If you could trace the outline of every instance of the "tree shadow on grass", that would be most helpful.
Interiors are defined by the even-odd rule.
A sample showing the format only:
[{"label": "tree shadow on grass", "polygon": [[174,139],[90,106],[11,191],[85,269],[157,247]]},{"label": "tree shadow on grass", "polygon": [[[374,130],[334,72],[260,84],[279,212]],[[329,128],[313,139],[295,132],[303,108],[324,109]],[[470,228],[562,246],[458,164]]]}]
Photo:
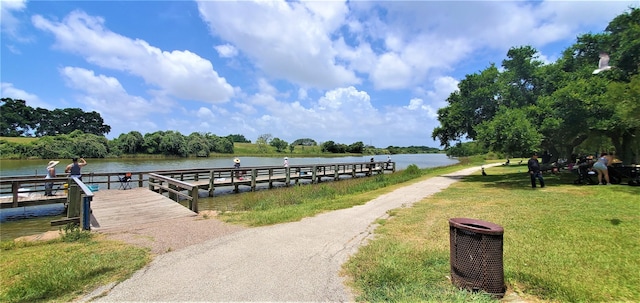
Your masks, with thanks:
[{"label": "tree shadow on grass", "polygon": [[[530,174],[528,174],[526,165],[509,169],[514,171],[492,171],[492,168],[485,168],[487,175],[476,174],[465,176],[449,176],[452,178],[460,180],[462,182],[477,182],[484,183],[485,187],[512,189],[520,189],[531,188]],[[543,173],[546,187],[553,187],[567,185],[572,185],[578,187],[592,188],[600,185],[578,184],[574,184],[579,177],[576,171],[562,170],[556,174],[549,172]],[[640,193],[640,186],[629,186],[624,179],[622,184],[612,184],[613,188],[617,191],[634,194]],[[597,183],[597,176],[593,175],[590,177]],[[539,183],[536,184],[539,188]]]},{"label": "tree shadow on grass", "polygon": [[[527,171],[499,173],[493,173],[489,170],[487,170],[487,176],[476,174],[464,177],[461,181],[464,182],[479,182],[484,183],[484,186],[489,187],[512,189],[516,189],[531,188],[531,183],[530,176]],[[574,181],[578,179],[578,175],[567,171],[562,171],[553,175],[551,172],[542,174],[545,182],[545,187],[552,187],[562,185],[573,185]],[[540,186],[538,180],[536,180],[538,188]],[[576,185],[574,186],[590,186],[588,185]]]}]

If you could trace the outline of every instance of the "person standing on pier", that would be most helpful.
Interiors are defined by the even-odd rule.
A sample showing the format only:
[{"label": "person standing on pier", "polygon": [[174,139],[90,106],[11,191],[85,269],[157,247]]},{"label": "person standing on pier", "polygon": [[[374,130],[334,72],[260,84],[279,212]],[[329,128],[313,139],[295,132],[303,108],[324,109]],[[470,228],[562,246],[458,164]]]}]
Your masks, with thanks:
[{"label": "person standing on pier", "polygon": [[236,178],[243,179],[240,176],[240,170],[239,172],[240,166],[240,159],[238,158],[234,158],[234,163],[235,175]]},{"label": "person standing on pier", "polygon": [[82,180],[81,168],[87,165],[87,163],[84,158],[80,157],[82,158],[74,158],[72,159],[72,163],[67,166],[65,170],[65,172],[70,174],[68,178],[76,177],[80,180]]},{"label": "person standing on pier", "polygon": [[[53,160],[48,163],[47,169],[47,174],[44,179],[49,179],[54,178],[56,177],[55,166],[61,161],[53,161]],[[53,196],[52,190],[53,188],[53,182],[48,182],[46,183],[45,184],[45,196]]]}]

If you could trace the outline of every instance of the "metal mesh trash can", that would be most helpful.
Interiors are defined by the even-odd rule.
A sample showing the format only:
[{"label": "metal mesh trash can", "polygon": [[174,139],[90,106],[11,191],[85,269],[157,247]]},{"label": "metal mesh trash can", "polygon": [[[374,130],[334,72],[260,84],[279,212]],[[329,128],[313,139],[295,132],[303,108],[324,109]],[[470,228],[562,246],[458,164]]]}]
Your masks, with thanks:
[{"label": "metal mesh trash can", "polygon": [[455,286],[473,291],[482,290],[498,298],[503,297],[506,289],[504,282],[503,261],[503,235],[504,229],[500,226],[489,222],[467,218],[450,218],[449,222],[450,230],[450,266],[452,282]]}]

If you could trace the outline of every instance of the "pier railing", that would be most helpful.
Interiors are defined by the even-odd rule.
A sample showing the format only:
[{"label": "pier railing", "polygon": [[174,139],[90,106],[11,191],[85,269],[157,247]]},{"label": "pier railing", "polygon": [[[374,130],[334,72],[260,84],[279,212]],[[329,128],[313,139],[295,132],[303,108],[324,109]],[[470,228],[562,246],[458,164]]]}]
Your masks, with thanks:
[{"label": "pier railing", "polygon": [[[198,187],[183,181],[154,173],[150,173],[148,183],[149,189],[159,193],[168,192],[170,197],[174,197],[174,200],[179,201],[179,197],[189,200],[189,208],[194,212],[198,213]],[[182,192],[187,190],[187,194]]]},{"label": "pier railing", "polygon": [[[146,171],[131,171],[131,177],[130,184],[139,187],[146,187],[150,181],[157,183],[161,180],[168,184],[161,176],[191,184],[196,189],[180,184],[172,184],[174,191],[182,192],[187,191],[187,196],[196,197],[198,189],[206,190],[211,198],[215,188],[229,186],[238,191],[240,186],[248,186],[254,191],[258,184],[266,184],[270,189],[277,184],[288,186],[292,183],[297,184],[302,181],[317,183],[326,180],[338,180],[343,176],[355,177],[359,175],[369,175],[396,170],[395,162],[356,162],[354,163],[337,163],[290,165],[289,167],[275,166],[242,167],[238,170],[230,167]],[[47,179],[42,176],[0,176],[0,197],[1,207],[14,207],[65,202],[68,191],[68,178],[64,175],[59,175],[55,178]],[[94,191],[102,189],[118,189],[121,184],[120,180],[127,172],[96,173],[96,172],[83,173],[84,184]],[[44,196],[46,183],[53,183],[54,196]],[[180,195],[167,190],[173,194]]]}]

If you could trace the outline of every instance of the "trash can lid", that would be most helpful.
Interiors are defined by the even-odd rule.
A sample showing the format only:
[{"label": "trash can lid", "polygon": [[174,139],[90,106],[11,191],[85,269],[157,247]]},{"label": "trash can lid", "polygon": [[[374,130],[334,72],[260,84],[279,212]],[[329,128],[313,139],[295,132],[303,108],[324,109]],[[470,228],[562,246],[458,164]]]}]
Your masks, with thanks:
[{"label": "trash can lid", "polygon": [[489,222],[476,219],[468,218],[450,218],[449,221],[450,226],[474,232],[483,234],[496,235],[503,235],[504,231],[503,227],[494,223]]}]

